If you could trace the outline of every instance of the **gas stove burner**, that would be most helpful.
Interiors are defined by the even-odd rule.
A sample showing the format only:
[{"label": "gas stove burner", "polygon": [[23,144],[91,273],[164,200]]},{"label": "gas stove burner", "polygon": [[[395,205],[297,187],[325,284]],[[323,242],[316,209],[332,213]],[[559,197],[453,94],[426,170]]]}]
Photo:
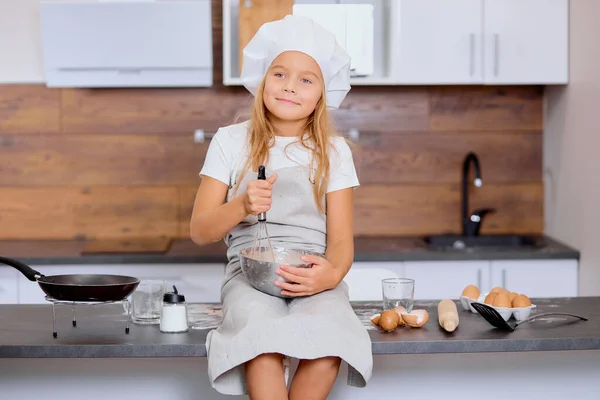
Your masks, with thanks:
[{"label": "gas stove burner", "polygon": [[126,323],[125,334],[129,334],[130,330],[131,316],[131,312],[129,300],[126,299],[119,301],[81,302],[67,301],[57,300],[48,296],[45,296],[45,300],[52,303],[53,325],[53,337],[56,338],[58,337],[57,333],[56,324],[56,316],[55,309],[56,305],[72,305],[72,326],[76,327],[77,325],[75,309],[76,311],[76,305],[90,305],[95,306],[109,304],[122,303],[126,311],[127,315]]}]

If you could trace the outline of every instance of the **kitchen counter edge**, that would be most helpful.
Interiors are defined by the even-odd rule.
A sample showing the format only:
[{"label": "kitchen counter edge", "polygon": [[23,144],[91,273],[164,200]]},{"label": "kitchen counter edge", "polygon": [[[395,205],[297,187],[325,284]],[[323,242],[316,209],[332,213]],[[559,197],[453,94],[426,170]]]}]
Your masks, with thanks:
[{"label": "kitchen counter edge", "polygon": [[[51,305],[2,305],[0,309],[0,314],[7,322],[6,326],[0,328],[0,358],[137,358],[160,357],[206,357],[206,338],[209,331],[219,324],[203,329],[192,329],[186,334],[161,334],[156,326],[143,326],[133,325],[128,336],[123,331],[123,316],[113,317],[114,309],[94,308],[84,315],[75,328],[66,323],[70,315],[68,310],[61,311],[58,323],[58,339],[51,338],[52,319],[47,316],[52,313]],[[446,333],[438,326],[436,306],[438,301],[417,301],[415,307],[429,309],[430,321],[423,329],[410,329],[405,332],[384,333],[374,328],[369,329],[372,342],[372,350],[374,355],[397,354],[425,354],[543,351],[600,350],[600,328],[598,316],[600,297],[575,297],[571,298],[531,299],[538,304],[539,314],[551,311],[565,312],[582,315],[589,319],[585,322],[570,320],[562,322],[557,319],[553,330],[539,324],[525,324],[514,332],[505,332],[494,329],[478,315],[459,309],[460,323],[455,333]],[[353,302],[353,307],[359,316],[371,315],[380,307],[378,302]],[[16,314],[25,317],[25,322],[19,322]],[[69,328],[78,330],[68,332]]]}]

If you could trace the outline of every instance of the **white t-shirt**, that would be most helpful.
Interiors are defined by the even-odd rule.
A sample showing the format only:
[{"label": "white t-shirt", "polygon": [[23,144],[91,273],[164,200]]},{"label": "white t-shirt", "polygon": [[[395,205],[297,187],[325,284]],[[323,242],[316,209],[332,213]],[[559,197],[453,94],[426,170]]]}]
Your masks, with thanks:
[{"label": "white t-shirt", "polygon": [[[247,158],[246,150],[249,121],[220,128],[213,137],[209,146],[200,175],[209,176],[231,186],[236,178],[234,174],[243,167]],[[359,182],[353,160],[351,149],[343,138],[332,138],[333,148],[330,152],[330,179],[326,193],[347,188],[355,188],[359,186]],[[310,150],[305,148],[299,143],[289,144],[297,140],[297,137],[285,137],[277,136],[275,144],[270,150],[268,170],[274,170],[301,165],[302,166],[310,166],[311,155]]]}]

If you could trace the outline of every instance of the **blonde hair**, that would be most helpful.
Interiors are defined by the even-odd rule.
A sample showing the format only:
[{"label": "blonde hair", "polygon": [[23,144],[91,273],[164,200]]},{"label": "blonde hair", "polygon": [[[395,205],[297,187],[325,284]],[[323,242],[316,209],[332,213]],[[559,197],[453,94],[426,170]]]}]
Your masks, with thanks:
[{"label": "blonde hair", "polygon": [[[322,95],[313,112],[308,118],[303,131],[304,135],[297,140],[307,149],[311,151],[311,182],[314,186],[314,196],[319,212],[325,213],[325,196],[329,180],[330,165],[329,158],[329,152],[331,148],[331,137],[339,137],[336,131],[326,106],[325,88],[323,88]],[[250,167],[253,171],[257,171],[260,165],[266,165],[269,160],[269,150],[275,142],[275,128],[268,118],[268,112],[263,100],[263,92],[266,80],[266,74],[257,90],[252,109],[248,138],[249,154],[240,176],[244,176]]]}]

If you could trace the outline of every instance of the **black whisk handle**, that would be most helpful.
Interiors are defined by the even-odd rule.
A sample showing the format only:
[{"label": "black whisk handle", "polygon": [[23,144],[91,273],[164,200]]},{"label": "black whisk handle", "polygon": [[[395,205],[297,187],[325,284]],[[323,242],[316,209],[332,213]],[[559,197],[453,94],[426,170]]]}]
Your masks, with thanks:
[{"label": "black whisk handle", "polygon": [[261,165],[261,166],[258,167],[258,180],[266,180],[266,176],[265,167]]},{"label": "black whisk handle", "polygon": [[[266,180],[266,176],[265,167],[262,165],[261,164],[258,168],[258,180]],[[258,214],[258,220],[259,222],[263,222],[266,221],[266,214],[265,212]]]}]

